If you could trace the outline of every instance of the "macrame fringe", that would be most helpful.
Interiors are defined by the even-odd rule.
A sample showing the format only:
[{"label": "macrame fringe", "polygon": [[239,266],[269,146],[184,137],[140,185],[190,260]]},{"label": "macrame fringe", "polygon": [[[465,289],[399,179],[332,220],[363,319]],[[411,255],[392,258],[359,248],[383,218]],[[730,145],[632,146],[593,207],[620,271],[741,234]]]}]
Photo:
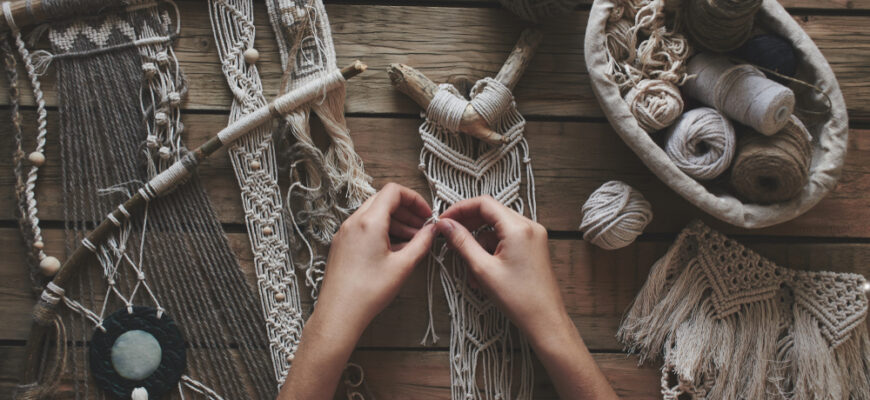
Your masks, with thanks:
[{"label": "macrame fringe", "polygon": [[641,363],[662,358],[662,393],[667,400],[689,395],[699,398],[720,399],[759,399],[766,398],[801,399],[869,399],[870,393],[870,340],[866,323],[867,298],[860,288],[865,279],[858,275],[792,271],[773,265],[753,252],[696,222],[685,230],[666,254],[654,264],[647,281],[624,318],[617,335],[629,351],[639,354]]}]

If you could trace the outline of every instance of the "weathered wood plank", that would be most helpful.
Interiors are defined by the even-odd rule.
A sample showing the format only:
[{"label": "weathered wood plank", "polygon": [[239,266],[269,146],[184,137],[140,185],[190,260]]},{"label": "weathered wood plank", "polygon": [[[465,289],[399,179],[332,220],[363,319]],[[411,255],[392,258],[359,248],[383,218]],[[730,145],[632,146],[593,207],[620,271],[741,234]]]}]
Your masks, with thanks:
[{"label": "weathered wood plank", "polygon": [[[506,11],[498,8],[423,7],[415,6],[370,6],[335,4],[328,7],[340,64],[362,58],[371,68],[369,73],[354,79],[348,88],[347,111],[353,113],[419,113],[418,106],[391,88],[385,70],[390,63],[403,63],[416,67],[437,82],[463,76],[475,79],[496,73],[525,25]],[[583,57],[583,39],[588,12],[578,11],[555,19],[543,26],[545,40],[516,90],[520,111],[528,116],[601,117],[602,113],[590,87]],[[852,120],[870,119],[870,85],[865,78],[864,66],[870,57],[870,32],[863,16],[798,16],[797,20],[817,43],[828,59],[839,79]],[[220,70],[207,15],[193,2],[181,3],[184,18],[183,33],[176,50],[191,84],[187,108],[203,110],[228,110],[231,96]],[[261,55],[260,70],[267,96],[275,96],[281,76],[277,48],[262,4],[257,4],[257,45]],[[44,77],[48,104],[56,104],[53,72]],[[8,104],[6,90],[0,90],[0,104]],[[418,40],[419,32],[427,32],[426,40]],[[25,102],[32,105],[29,96]]]},{"label": "weathered wood plank", "polygon": [[[864,221],[870,220],[870,199],[865,195],[870,187],[870,131],[853,129],[845,168],[838,188],[809,213],[790,222],[766,229],[749,231],[738,229],[716,221],[689,204],[656,178],[621,141],[608,125],[600,123],[558,122],[533,122],[528,122],[527,131],[536,177],[539,218],[549,229],[562,231],[577,230],[580,220],[580,206],[589,194],[603,182],[613,179],[623,180],[637,187],[653,203],[655,217],[647,232],[677,232],[691,219],[700,217],[727,231],[736,233],[817,236],[870,237],[870,227]],[[421,143],[417,130],[420,120],[416,118],[350,118],[349,122],[357,148],[377,186],[394,181],[413,187],[428,197],[428,188],[417,168]],[[243,215],[239,194],[228,159],[222,152],[209,158],[200,169],[200,175],[221,220],[226,223],[243,223]],[[41,219],[61,221],[63,217],[55,112],[49,126],[48,162],[40,178],[38,197]],[[0,149],[7,149],[0,157],[0,194],[0,220],[14,220],[13,180],[9,153],[13,145],[12,135],[0,135]],[[224,115],[189,114],[184,116],[188,144],[192,147],[201,143],[227,123]],[[0,110],[0,126],[8,126],[9,114]],[[26,123],[32,127],[34,114],[28,111]],[[315,124],[315,133],[320,133],[319,125]]]},{"label": "weathered wood plank", "polygon": [[[666,240],[644,241],[615,252],[604,251],[578,240],[551,240],[550,247],[554,266],[568,311],[590,348],[601,350],[617,350],[622,347],[613,339],[621,317],[646,279],[650,267],[666,250],[671,241]],[[428,320],[427,307],[426,267],[421,264],[400,292],[397,298],[371,325],[360,341],[359,346],[380,348],[419,347]],[[0,328],[0,340],[25,340],[29,327],[29,313],[35,298],[29,292],[23,261],[23,252],[16,229],[0,229],[0,259],[4,260],[0,273],[0,305],[5,323]],[[746,241],[748,245],[777,262],[792,268],[856,272],[870,277],[870,244],[813,244],[793,245],[786,243],[766,242],[763,238]],[[228,235],[230,245],[236,254],[249,281],[253,282],[253,259],[245,234],[234,233]],[[446,305],[439,285],[435,285],[435,325],[437,334],[445,340],[449,337],[449,322]],[[58,229],[46,230],[47,248],[49,252],[62,252],[62,234]],[[442,340],[434,347],[445,348],[448,344]]]},{"label": "weathered wood plank", "polygon": [[[366,385],[375,398],[385,400],[416,399],[414,400],[450,399],[450,381],[447,351],[383,351],[362,350],[354,353],[352,360],[364,368]],[[616,353],[593,354],[596,361],[622,399],[646,399],[659,397],[659,372],[656,366],[637,367],[635,358]],[[0,398],[10,398],[18,379],[17,371],[23,361],[24,353],[23,348],[18,346],[0,346]],[[550,380],[540,363],[535,362],[535,399],[558,399]],[[57,400],[74,398],[71,393],[67,392]],[[346,398],[337,393],[335,398]]]},{"label": "weathered wood plank", "polygon": [[[780,4],[787,8],[802,8],[821,9],[844,10],[858,10],[870,8],[870,1],[864,0],[780,0]],[[450,5],[466,3],[471,4],[483,4],[490,7],[496,7],[501,4],[495,0],[427,0],[425,3]],[[579,7],[589,7],[594,1],[592,0],[578,0]]]}]

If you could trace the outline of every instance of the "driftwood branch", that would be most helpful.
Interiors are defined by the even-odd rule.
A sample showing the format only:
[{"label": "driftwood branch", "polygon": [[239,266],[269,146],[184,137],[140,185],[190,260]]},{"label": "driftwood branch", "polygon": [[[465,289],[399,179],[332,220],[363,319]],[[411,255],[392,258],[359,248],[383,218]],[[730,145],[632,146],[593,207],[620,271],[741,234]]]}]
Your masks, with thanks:
[{"label": "driftwood branch", "polygon": [[[397,89],[408,96],[423,108],[427,109],[439,87],[421,72],[409,66],[402,64],[391,64],[388,70],[392,85]],[[495,78],[510,89],[514,88],[530,62],[542,38],[542,34],[537,29],[527,29],[522,34],[510,55]],[[491,144],[497,145],[505,142],[504,137],[492,129],[481,115],[469,104],[462,116],[459,128],[460,131]]]},{"label": "driftwood branch", "polygon": [[[25,367],[22,371],[22,384],[34,383],[38,378],[41,350],[51,327],[44,326],[33,321],[26,348],[25,359]],[[93,256],[90,250],[80,245],[63,264],[53,279],[53,283],[62,288],[76,275],[85,261]],[[267,105],[246,115],[246,117],[225,128],[222,132],[227,130],[246,131],[238,126],[247,127],[247,131],[268,122],[274,117],[275,103],[282,98],[296,96],[294,91],[283,95]],[[222,142],[218,133],[192,152],[199,162],[230,143]],[[110,234],[114,232],[116,227],[108,217],[87,235],[87,240],[98,245],[106,240]],[[123,207],[131,214],[141,212],[147,202],[145,198],[138,192],[123,203]],[[340,70],[345,79],[351,78],[365,71],[368,67],[358,60]],[[118,221],[125,221],[128,217],[116,208],[111,215]],[[320,94],[316,95],[307,101],[313,101]],[[249,122],[246,118],[253,118]]]}]

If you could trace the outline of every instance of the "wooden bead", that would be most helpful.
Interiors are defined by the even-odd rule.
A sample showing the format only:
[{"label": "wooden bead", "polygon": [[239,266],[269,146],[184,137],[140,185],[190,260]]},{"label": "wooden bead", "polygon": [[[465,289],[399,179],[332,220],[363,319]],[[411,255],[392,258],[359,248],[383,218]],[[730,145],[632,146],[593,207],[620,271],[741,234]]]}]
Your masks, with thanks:
[{"label": "wooden bead", "polygon": [[61,266],[60,262],[56,257],[48,256],[41,260],[39,265],[40,271],[43,275],[49,277],[53,276],[57,273]]},{"label": "wooden bead", "polygon": [[261,166],[261,164],[259,161],[255,160],[253,161],[251,161],[249,165],[252,170],[259,170]]},{"label": "wooden bead", "polygon": [[263,228],[262,233],[267,236],[272,234],[273,232],[272,228],[267,226]]},{"label": "wooden bead", "polygon": [[259,58],[259,51],[254,48],[250,48],[244,51],[244,58],[247,64],[253,64],[257,62]]},{"label": "wooden bead", "polygon": [[45,155],[41,152],[33,152],[28,155],[28,159],[32,165],[39,166],[45,165],[44,164],[46,160]]},{"label": "wooden bead", "polygon": [[44,242],[40,241],[36,241],[33,243],[33,247],[38,250],[42,250],[44,247]]},{"label": "wooden bead", "polygon": [[274,297],[276,301],[281,302],[283,302],[286,298],[285,294],[278,292],[280,293],[276,293]]}]

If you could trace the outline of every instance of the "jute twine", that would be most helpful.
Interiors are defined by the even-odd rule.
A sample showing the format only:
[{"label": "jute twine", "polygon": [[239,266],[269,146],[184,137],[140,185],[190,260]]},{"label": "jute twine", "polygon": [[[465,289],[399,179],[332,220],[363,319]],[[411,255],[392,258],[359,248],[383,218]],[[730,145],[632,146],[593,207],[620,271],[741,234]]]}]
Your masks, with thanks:
[{"label": "jute twine", "polygon": [[534,22],[539,22],[543,19],[553,16],[566,13],[572,10],[580,4],[580,0],[499,0],[503,6],[522,18]]},{"label": "jute twine", "polygon": [[715,52],[727,52],[738,48],[751,36],[755,14],[762,6],[762,0],[686,0],[687,15],[684,21],[690,37],[699,45]]},{"label": "jute twine", "polygon": [[594,191],[589,197],[582,207],[582,222],[579,229],[584,232],[584,239],[597,246],[609,250],[618,249],[629,245],[642,233],[653,217],[650,203],[645,199],[641,193],[624,182],[618,181],[609,181]]},{"label": "jute twine", "polygon": [[669,126],[681,115],[684,105],[680,92],[677,86],[670,82],[656,79],[643,79],[637,85],[629,90],[625,97],[631,111],[641,128],[650,133],[661,130]]},{"label": "jute twine", "polygon": [[694,179],[703,180],[708,180],[718,177],[729,167],[735,153],[736,139],[734,128],[728,119],[712,108],[702,107],[685,112],[669,130],[665,146],[665,152],[678,168]]},{"label": "jute twine", "polygon": [[751,133],[740,140],[731,173],[730,182],[737,194],[746,200],[761,204],[777,203],[789,200],[798,196],[808,181],[812,153],[811,136],[802,122],[796,117],[792,116],[786,126],[774,136],[767,136]]},{"label": "jute twine", "polygon": [[727,116],[752,128],[758,132],[767,135],[775,134],[785,126],[794,110],[795,96],[791,89],[769,79],[755,67],[747,64],[736,65],[723,56],[706,53],[700,53],[690,59],[688,65],[688,73],[696,77],[687,81],[683,87],[688,96],[698,100],[708,106],[715,108]]}]

